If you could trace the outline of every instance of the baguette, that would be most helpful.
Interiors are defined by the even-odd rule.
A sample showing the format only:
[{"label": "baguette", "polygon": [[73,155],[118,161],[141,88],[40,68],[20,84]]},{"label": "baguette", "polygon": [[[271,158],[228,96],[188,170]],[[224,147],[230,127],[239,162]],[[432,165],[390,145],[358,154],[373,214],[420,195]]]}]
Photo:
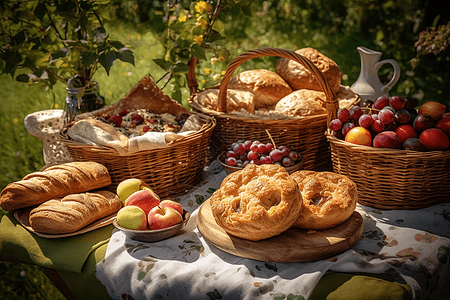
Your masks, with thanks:
[{"label": "baguette", "polygon": [[99,190],[98,191],[75,194],[68,195],[61,199],[55,199],[49,200],[41,204],[37,207],[31,210],[29,220],[32,229],[37,232],[49,234],[61,234],[74,232],[84,227],[97,220],[117,212],[122,206],[120,199],[114,192]]},{"label": "baguette", "polygon": [[41,172],[35,172],[27,175],[21,180],[7,185],[0,195],[0,205],[4,210],[9,211],[40,204],[51,199],[61,198],[70,194],[80,193],[104,187],[110,185],[112,181],[109,173],[106,167],[96,162],[72,162],[63,164],[52,166]]}]

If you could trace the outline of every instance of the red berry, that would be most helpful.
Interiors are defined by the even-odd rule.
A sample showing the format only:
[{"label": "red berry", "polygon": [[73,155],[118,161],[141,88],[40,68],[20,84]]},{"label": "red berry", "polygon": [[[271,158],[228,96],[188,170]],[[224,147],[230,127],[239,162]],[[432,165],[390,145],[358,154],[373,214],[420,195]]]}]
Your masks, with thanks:
[{"label": "red berry", "polygon": [[267,143],[266,146],[266,152],[269,153],[270,153],[271,149],[272,151],[274,147],[272,143]]},{"label": "red berry", "polygon": [[237,161],[236,158],[232,157],[230,157],[226,159],[225,162],[227,165],[231,166],[235,166],[237,165]]},{"label": "red berry", "polygon": [[360,126],[365,128],[369,128],[372,124],[374,120],[371,116],[367,114],[363,114],[359,119],[359,121],[358,121]]},{"label": "red berry", "polygon": [[362,108],[358,106],[355,106],[350,109],[350,116],[354,121],[358,121],[360,117],[363,113]]},{"label": "red berry", "polygon": [[234,157],[236,160],[238,157],[238,155],[233,151],[230,150],[226,152],[226,156],[227,158]]},{"label": "red berry", "polygon": [[333,119],[330,123],[329,128],[334,131],[337,131],[342,129],[343,124],[340,119]]},{"label": "red berry", "polygon": [[116,127],[120,127],[120,126],[122,122],[122,118],[119,114],[115,114],[111,116],[111,119],[113,123]]},{"label": "red berry", "polygon": [[350,114],[347,108],[343,108],[338,111],[338,119],[343,123],[348,122],[350,118]]},{"label": "red berry", "polygon": [[252,141],[248,140],[244,142],[244,147],[246,151],[250,151],[250,148],[252,144]]},{"label": "red berry", "polygon": [[257,152],[262,154],[266,152],[266,145],[264,144],[258,144],[258,147]]},{"label": "red berry", "polygon": [[233,150],[236,154],[237,155],[243,154],[245,152],[245,148],[243,143],[236,143],[232,149],[233,149]]},{"label": "red berry", "polygon": [[389,99],[389,105],[395,109],[395,110],[399,110],[404,108],[406,103],[405,99],[399,96],[391,96]]},{"label": "red berry", "polygon": [[259,158],[259,153],[257,152],[255,152],[251,150],[251,151],[248,152],[247,156],[249,160],[254,160]]},{"label": "red berry", "polygon": [[270,156],[263,155],[265,156],[261,156],[260,160],[261,164],[272,164],[272,158],[271,160]]},{"label": "red berry", "polygon": [[276,162],[281,160],[283,156],[283,155],[280,149],[275,149],[271,151],[270,154],[269,154],[273,162]]}]

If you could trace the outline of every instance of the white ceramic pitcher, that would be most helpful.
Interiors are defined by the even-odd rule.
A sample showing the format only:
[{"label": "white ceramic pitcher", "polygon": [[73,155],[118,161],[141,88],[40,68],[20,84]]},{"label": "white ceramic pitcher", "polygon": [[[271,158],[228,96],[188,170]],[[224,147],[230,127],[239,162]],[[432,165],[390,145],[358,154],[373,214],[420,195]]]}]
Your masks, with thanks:
[{"label": "white ceramic pitcher", "polygon": [[[392,59],[388,59],[381,61],[380,60],[382,53],[361,46],[356,48],[360,54],[361,62],[361,70],[357,81],[351,86],[351,90],[359,95],[362,100],[369,99],[375,101],[376,98],[380,96],[389,96],[388,92],[398,81],[400,77],[400,69],[398,63]],[[394,69],[394,74],[391,80],[385,85],[379,80],[378,72],[382,65],[386,64],[387,63],[392,65]]]}]

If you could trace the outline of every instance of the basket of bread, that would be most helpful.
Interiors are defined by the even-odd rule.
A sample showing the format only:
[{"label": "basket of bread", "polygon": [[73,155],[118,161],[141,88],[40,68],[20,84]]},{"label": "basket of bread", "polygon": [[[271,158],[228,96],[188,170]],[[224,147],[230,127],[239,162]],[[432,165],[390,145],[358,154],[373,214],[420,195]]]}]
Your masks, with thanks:
[{"label": "basket of bread", "polygon": [[207,151],[209,140],[216,123],[215,119],[207,115],[197,112],[191,112],[162,92],[156,84],[149,76],[145,76],[119,101],[95,111],[76,116],[75,120],[64,127],[60,134],[61,140],[67,148],[73,161],[92,161],[102,164],[108,169],[113,185],[117,185],[125,179],[135,177],[144,180],[160,197],[166,197],[184,193],[201,180],[203,169],[206,163]]},{"label": "basket of bread", "polygon": [[334,171],[347,176],[355,182],[358,188],[359,203],[381,209],[416,209],[431,206],[450,201],[450,150],[449,146],[450,128],[450,116],[445,105],[435,101],[427,101],[419,105],[418,100],[407,96],[391,95],[393,96],[380,96],[373,100],[367,99],[352,107],[338,110],[336,117],[330,121],[327,137],[330,144]]},{"label": "basket of bread", "polygon": [[197,226],[203,237],[220,249],[235,255],[257,260],[276,262],[302,262],[324,259],[345,251],[354,245],[360,239],[363,229],[362,215],[355,211],[358,199],[357,185],[346,176],[327,171],[298,170],[290,174],[284,167],[274,164],[257,165],[248,163],[243,169],[227,175],[213,195],[200,207],[197,217]]},{"label": "basket of bread", "polygon": [[[328,111],[336,112],[338,107],[345,107],[360,100],[358,96],[351,91],[349,87],[341,86],[341,74],[336,63],[315,49],[305,48],[295,51],[273,48],[261,48],[242,53],[229,64],[219,86],[199,90],[195,77],[195,58],[189,63],[188,84],[191,90],[190,105],[194,110],[214,117],[217,123],[211,138],[210,155],[214,157],[225,151],[235,140],[256,140],[266,143],[270,142],[268,132],[277,145],[283,145],[304,155],[303,165],[304,169],[331,170],[331,156],[326,136]],[[238,67],[247,60],[265,56],[276,56],[280,58],[276,64],[275,71],[263,69],[244,71],[238,74],[234,74]]]},{"label": "basket of bread", "polygon": [[0,206],[7,211],[14,211],[15,217],[26,228],[39,236],[52,238],[63,237],[84,233],[106,225],[111,224],[117,213],[123,206],[122,202],[116,193],[109,190],[111,183],[111,177],[106,167],[96,162],[70,162],[46,167],[42,170],[28,174],[21,180],[8,184],[2,191],[0,197]]}]

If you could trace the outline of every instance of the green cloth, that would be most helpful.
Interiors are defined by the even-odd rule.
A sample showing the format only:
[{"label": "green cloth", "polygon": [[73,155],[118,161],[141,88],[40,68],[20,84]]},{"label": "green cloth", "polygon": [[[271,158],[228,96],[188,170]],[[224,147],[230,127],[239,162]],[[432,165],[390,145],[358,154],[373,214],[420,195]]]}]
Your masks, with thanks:
[{"label": "green cloth", "polygon": [[349,300],[408,300],[412,298],[411,288],[406,284],[402,284],[394,281],[388,278],[376,275],[352,274],[334,273],[328,273],[323,276],[315,288],[311,296],[308,300],[340,300],[344,299]]},{"label": "green cloth", "polygon": [[58,270],[80,273],[90,253],[99,247],[108,243],[111,234],[114,227],[109,225],[93,231],[79,235],[70,237],[53,239],[40,237],[30,232],[21,225],[14,217],[13,211],[7,212],[0,208],[0,254],[5,257],[11,257],[28,263],[32,263],[42,267]]}]

